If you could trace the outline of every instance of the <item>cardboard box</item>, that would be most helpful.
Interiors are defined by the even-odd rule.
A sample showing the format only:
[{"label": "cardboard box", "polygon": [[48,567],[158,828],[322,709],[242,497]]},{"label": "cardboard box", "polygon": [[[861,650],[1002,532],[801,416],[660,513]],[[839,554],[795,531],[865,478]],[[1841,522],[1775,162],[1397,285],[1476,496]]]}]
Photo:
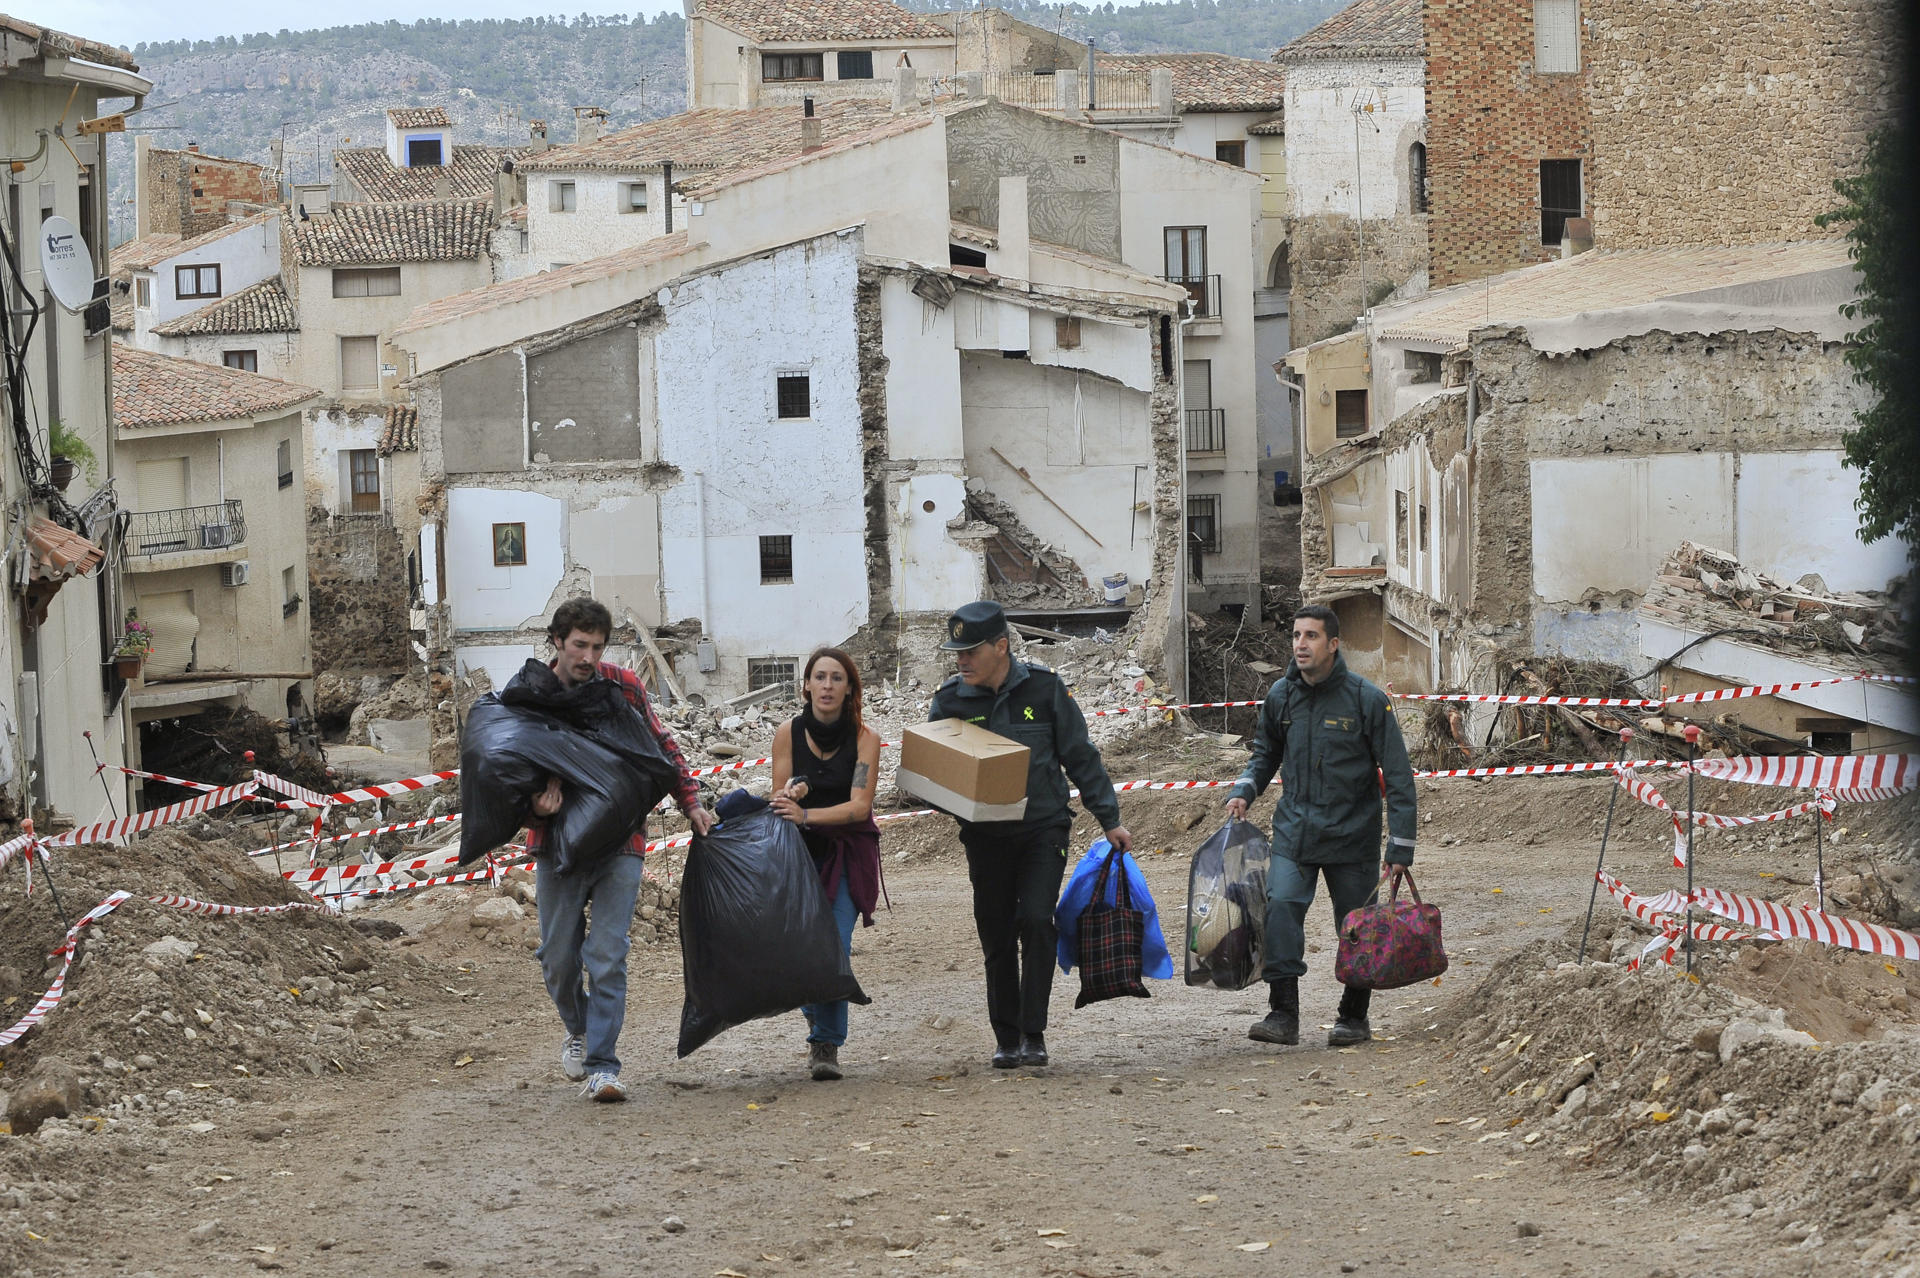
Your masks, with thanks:
[{"label": "cardboard box", "polygon": [[1030,754],[1029,748],[963,720],[947,719],[909,727],[903,733],[901,761],[895,778],[900,789],[966,821],[1016,821],[1024,815]]}]

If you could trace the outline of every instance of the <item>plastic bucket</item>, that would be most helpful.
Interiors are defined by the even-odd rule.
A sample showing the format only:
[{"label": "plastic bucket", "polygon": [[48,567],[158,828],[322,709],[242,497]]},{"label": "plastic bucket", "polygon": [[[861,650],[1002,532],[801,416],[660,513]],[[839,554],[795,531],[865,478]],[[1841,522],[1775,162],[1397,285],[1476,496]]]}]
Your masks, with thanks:
[{"label": "plastic bucket", "polygon": [[1123,603],[1127,597],[1129,581],[1126,573],[1104,576],[1103,581],[1105,601],[1109,603]]}]

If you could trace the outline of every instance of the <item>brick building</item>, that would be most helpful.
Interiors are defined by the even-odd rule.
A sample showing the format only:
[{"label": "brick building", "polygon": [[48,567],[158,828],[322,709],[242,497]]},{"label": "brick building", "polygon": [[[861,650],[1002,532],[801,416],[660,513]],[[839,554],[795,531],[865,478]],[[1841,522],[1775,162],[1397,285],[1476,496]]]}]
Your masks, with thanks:
[{"label": "brick building", "polygon": [[1441,287],[1541,262],[1557,256],[1568,218],[1591,216],[1586,196],[1593,153],[1586,50],[1582,39],[1581,0],[1424,0],[1427,60],[1429,251],[1431,284]]},{"label": "brick building", "polygon": [[254,162],[200,153],[196,143],[181,151],[152,147],[149,136],[135,139],[136,239],[167,232],[188,240],[228,223],[228,204],[235,201],[250,205],[278,204],[277,182],[269,169]]}]

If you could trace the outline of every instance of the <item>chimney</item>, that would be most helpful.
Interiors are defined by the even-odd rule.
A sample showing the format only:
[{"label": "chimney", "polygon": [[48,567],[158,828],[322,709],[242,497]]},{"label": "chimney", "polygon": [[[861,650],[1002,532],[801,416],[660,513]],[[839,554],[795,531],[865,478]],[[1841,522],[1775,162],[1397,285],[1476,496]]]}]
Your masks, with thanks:
[{"label": "chimney", "polygon": [[532,149],[537,153],[548,151],[550,144],[548,138],[548,126],[545,120],[535,119],[530,122],[530,137]]},{"label": "chimney", "polygon": [[892,111],[896,114],[910,110],[917,106],[917,86],[915,69],[910,65],[902,65],[896,69],[893,86]]},{"label": "chimney", "polygon": [[186,148],[188,152],[198,154],[200,150],[199,145],[197,142],[190,142]]},{"label": "chimney", "polygon": [[576,122],[576,144],[581,145],[591,144],[599,140],[602,127],[608,118],[608,111],[597,106],[574,107]]},{"label": "chimney", "polygon": [[289,191],[286,179],[285,164],[285,148],[283,139],[277,138],[270,143],[271,167],[276,186],[277,198],[284,203]]},{"label": "chimney", "polygon": [[512,159],[503,160],[494,178],[494,211],[497,220],[509,210],[526,202]]},{"label": "chimney", "polygon": [[1591,218],[1581,217],[1569,217],[1564,224],[1561,246],[1561,257],[1568,258],[1589,251],[1595,246]]},{"label": "chimney", "polygon": [[803,118],[801,124],[802,151],[818,149],[822,144],[822,128],[820,120],[815,116],[815,100],[810,96],[803,99]]}]

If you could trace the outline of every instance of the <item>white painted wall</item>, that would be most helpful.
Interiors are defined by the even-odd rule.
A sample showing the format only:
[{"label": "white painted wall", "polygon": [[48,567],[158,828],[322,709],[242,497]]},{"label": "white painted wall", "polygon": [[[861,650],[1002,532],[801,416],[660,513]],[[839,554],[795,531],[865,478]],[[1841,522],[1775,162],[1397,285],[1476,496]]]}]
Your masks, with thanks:
[{"label": "white painted wall", "polygon": [[[864,499],[854,310],[861,236],[829,235],[752,259],[662,293],[667,324],[656,340],[661,458],[680,470],[683,479],[660,496],[661,560],[667,617],[702,617],[723,661],[717,677],[743,681],[747,657],[801,655],[817,644],[842,641],[868,620]],[[792,536],[795,578],[791,584],[760,584],[759,536]],[[782,372],[804,372],[811,378],[811,419],[797,420],[776,417],[775,378]]]},{"label": "white painted wall", "polygon": [[[534,271],[549,269],[558,264],[571,264],[615,252],[666,233],[661,173],[657,170],[621,174],[579,171],[527,172],[528,204],[529,260]],[[648,185],[648,210],[643,213],[624,213],[624,188],[638,181]],[[575,186],[575,211],[553,212],[553,184],[571,181]],[[683,202],[675,208],[675,226],[686,226]]]},{"label": "white painted wall", "polygon": [[965,518],[965,479],[959,474],[920,474],[902,483],[892,510],[893,535],[890,540],[894,607],[901,612],[935,612],[952,609],[956,602],[983,597],[986,589],[984,558],[974,547],[955,542],[949,535],[948,522]]},{"label": "white painted wall", "polygon": [[[506,489],[457,487],[448,490],[448,537],[445,549],[446,591],[455,632],[541,628],[566,567],[567,503],[561,498],[540,493]],[[492,523],[525,522],[526,566],[496,567],[493,562]]]},{"label": "white painted wall", "polygon": [[[333,513],[345,513],[350,510],[350,483],[345,455],[348,451],[376,448],[384,426],[384,413],[377,409],[369,411],[337,407],[311,411],[306,430],[305,490],[307,506]],[[390,458],[381,458],[381,486],[383,506],[409,505],[416,494],[407,494],[402,502],[393,501]]]},{"label": "white painted wall", "polygon": [[[1534,591],[1540,601],[1579,601],[1585,592],[1643,592],[1665,558],[1683,539],[1729,551],[1752,570],[1789,581],[1815,571],[1835,590],[1880,590],[1907,569],[1903,548],[1892,541],[1866,547],[1855,537],[1858,479],[1843,468],[1840,452],[1824,450],[1773,454],[1687,453],[1634,458],[1611,457],[1534,460],[1531,467]],[[1587,512],[1585,525],[1574,529],[1550,515],[1570,511]]]},{"label": "white painted wall", "polygon": [[292,381],[292,370],[299,361],[300,334],[296,333],[276,333],[181,337],[162,337],[148,333],[145,341],[133,343],[143,348],[207,364],[222,365],[226,351],[253,350],[256,355],[256,371],[262,375]]},{"label": "white painted wall", "polygon": [[152,271],[152,308],[134,308],[137,332],[203,308],[218,298],[178,298],[176,291],[176,266],[219,264],[222,299],[280,273],[280,240],[277,220],[269,217],[257,225],[233,231],[217,239],[157,264]]},{"label": "white painted wall", "polygon": [[570,503],[568,540],[574,563],[590,573],[590,593],[612,611],[617,622],[624,623],[629,615],[643,625],[658,626],[671,619],[661,615],[660,576],[659,500],[650,490],[576,499]]},{"label": "white painted wall", "polygon": [[[1424,66],[1419,60],[1347,62],[1330,60],[1295,63],[1288,67],[1285,120],[1286,176],[1294,217],[1331,214],[1372,219],[1387,218],[1407,209],[1409,179],[1404,157],[1411,142],[1424,139]],[[1360,114],[1357,134],[1355,105],[1371,102],[1374,110]]]},{"label": "white painted wall", "polygon": [[956,307],[963,295],[958,294],[945,309],[912,294],[910,280],[888,275],[881,287],[882,348],[888,361],[886,388],[889,405],[913,406],[912,410],[888,414],[888,446],[890,459],[951,460],[957,465],[964,454],[960,405],[960,381],[955,332]]},{"label": "white painted wall", "polygon": [[486,670],[495,691],[501,689],[524,665],[528,659],[548,656],[544,648],[528,644],[474,645],[457,646],[454,650],[455,661],[462,670]]},{"label": "white painted wall", "polygon": [[[383,339],[417,307],[452,294],[493,282],[491,261],[483,252],[468,260],[401,263],[401,294],[382,297],[335,298],[332,294],[332,267],[300,267],[299,305],[302,339],[288,373],[292,380],[320,389],[329,396],[358,400],[403,399],[398,384],[408,373],[408,354]],[[383,370],[380,389],[346,391],[341,384],[339,337],[380,335],[379,360]]]}]

